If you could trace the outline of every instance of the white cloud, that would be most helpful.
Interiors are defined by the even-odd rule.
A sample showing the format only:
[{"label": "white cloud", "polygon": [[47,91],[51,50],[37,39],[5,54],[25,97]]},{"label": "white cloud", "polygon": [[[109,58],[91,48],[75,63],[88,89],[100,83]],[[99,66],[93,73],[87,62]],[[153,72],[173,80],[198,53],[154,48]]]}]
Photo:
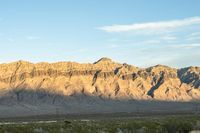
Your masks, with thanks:
[{"label": "white cloud", "polygon": [[188,49],[189,48],[193,48],[200,47],[200,43],[193,43],[189,44],[175,44],[169,47],[176,48],[187,48]]},{"label": "white cloud", "polygon": [[177,28],[180,27],[188,26],[196,24],[200,24],[200,17],[190,17],[192,18],[187,18],[180,20],[161,21],[155,22],[142,23],[138,23],[127,25],[115,25],[99,27],[98,29],[102,30],[106,32],[126,32],[135,31],[146,30],[157,31]]},{"label": "white cloud", "polygon": [[137,42],[139,44],[160,44],[160,40],[145,40],[147,41]]},{"label": "white cloud", "polygon": [[169,35],[171,36],[168,35],[166,36],[161,37],[162,40],[168,40],[166,41],[176,40],[178,38],[174,36]]},{"label": "white cloud", "polygon": [[200,32],[194,32],[190,34],[189,33],[188,37],[199,36],[200,36]]},{"label": "white cloud", "polygon": [[187,45],[187,44],[183,47],[188,48],[200,47],[200,43],[195,43],[191,44]]},{"label": "white cloud", "polygon": [[199,40],[200,40],[200,32],[194,32],[192,33],[187,36],[186,35],[186,40],[190,41]]},{"label": "white cloud", "polygon": [[195,37],[190,37],[185,40],[189,40],[188,41],[200,40],[200,36],[193,36]]}]

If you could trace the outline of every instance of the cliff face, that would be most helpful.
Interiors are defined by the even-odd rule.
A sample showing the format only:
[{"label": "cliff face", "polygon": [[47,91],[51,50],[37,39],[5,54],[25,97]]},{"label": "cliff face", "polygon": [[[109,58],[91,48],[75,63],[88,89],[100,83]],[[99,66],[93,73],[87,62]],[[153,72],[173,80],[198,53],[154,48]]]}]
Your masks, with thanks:
[{"label": "cliff face", "polygon": [[50,63],[41,63],[33,64],[28,62],[22,61],[6,64],[0,64],[0,98],[2,99],[6,96],[12,97],[18,101],[25,99],[30,95],[26,92],[28,91],[34,92],[32,98],[36,95],[36,97],[42,97],[45,93],[40,94],[35,92],[47,92],[49,94],[58,94],[58,95],[71,97],[79,95],[94,97],[98,97],[102,99],[127,100],[133,99],[142,100],[150,100],[154,99],[156,100],[179,101],[187,101],[200,99],[200,67],[191,67],[179,69],[176,69],[160,65],[155,66],[144,69],[126,64],[121,64],[114,62],[111,59],[103,58],[92,64],[81,64],[73,62],[61,62],[49,64]]}]

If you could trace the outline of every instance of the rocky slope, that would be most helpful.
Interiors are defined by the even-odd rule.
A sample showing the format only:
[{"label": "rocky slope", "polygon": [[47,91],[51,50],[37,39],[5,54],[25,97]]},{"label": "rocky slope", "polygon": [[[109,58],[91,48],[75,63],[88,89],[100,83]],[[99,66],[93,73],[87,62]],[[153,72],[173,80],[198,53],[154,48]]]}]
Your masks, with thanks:
[{"label": "rocky slope", "polygon": [[50,64],[45,62],[34,64],[28,62],[22,61],[15,62],[7,64],[0,64],[0,92],[1,97],[14,92],[18,100],[21,96],[17,94],[24,91],[22,90],[35,91],[45,91],[52,94],[59,94],[65,96],[83,95],[99,97],[107,99],[114,99],[123,100],[136,99],[140,100],[153,99],[158,100],[181,101],[186,101],[198,99],[200,98],[200,67],[191,67],[179,69],[171,68],[166,66],[158,65],[144,69],[133,66],[126,64],[121,64],[114,62],[110,59],[106,58],[103,58],[98,61],[92,64],[81,64],[73,62],[62,62],[54,63]]},{"label": "rocky slope", "polygon": [[137,113],[164,113],[187,112],[191,113],[198,112],[200,108],[200,104],[198,102],[200,98],[200,67],[191,67],[179,69],[176,69],[165,66],[159,65],[143,69],[126,64],[117,63],[107,58],[103,58],[92,64],[81,64],[74,62],[64,62],[52,63],[52,64],[44,62],[35,64],[25,61],[21,61],[5,64],[0,64],[0,118],[5,117],[33,116],[59,114],[79,114],[128,112]]}]

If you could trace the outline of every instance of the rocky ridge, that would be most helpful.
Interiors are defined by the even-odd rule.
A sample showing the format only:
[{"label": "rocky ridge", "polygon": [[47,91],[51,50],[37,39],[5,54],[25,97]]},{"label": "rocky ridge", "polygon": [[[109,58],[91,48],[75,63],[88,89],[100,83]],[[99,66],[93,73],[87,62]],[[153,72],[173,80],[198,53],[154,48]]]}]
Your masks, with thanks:
[{"label": "rocky ridge", "polygon": [[[81,64],[74,62],[66,62],[48,63],[44,62],[35,64],[25,61],[21,61],[5,64],[0,64],[0,101],[6,96],[11,97],[18,101],[23,101],[24,97],[28,97],[30,95],[26,91],[37,92],[47,92],[50,94],[57,94],[66,97],[74,97],[78,95],[82,95],[92,97],[97,97],[102,99],[123,100],[153,100],[176,101],[185,101],[200,100],[200,67],[190,67],[178,69],[167,67],[169,66],[158,65],[147,68],[140,68],[130,65],[117,63],[108,58],[103,58],[92,64]],[[29,98],[33,98],[33,92]]]}]

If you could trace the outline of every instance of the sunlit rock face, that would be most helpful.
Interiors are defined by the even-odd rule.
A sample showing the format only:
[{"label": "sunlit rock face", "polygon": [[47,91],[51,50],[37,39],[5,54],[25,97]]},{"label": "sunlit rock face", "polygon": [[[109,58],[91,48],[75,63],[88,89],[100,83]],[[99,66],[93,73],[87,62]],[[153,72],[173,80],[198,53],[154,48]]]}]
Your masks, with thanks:
[{"label": "sunlit rock face", "polygon": [[52,101],[57,102],[63,98],[55,96],[54,100],[49,96],[44,94],[59,95],[66,97],[76,97],[77,95],[87,97],[97,97],[101,99],[122,100],[155,100],[178,101],[187,101],[200,99],[200,67],[191,67],[179,69],[172,68],[162,65],[158,65],[143,69],[125,63],[123,64],[117,63],[108,58],[103,58],[92,64],[81,64],[74,62],[66,62],[48,63],[44,62],[35,64],[25,61],[21,61],[5,64],[0,64],[0,95],[1,99],[5,99],[5,97],[12,97],[9,99],[14,99],[17,101],[28,101],[32,102],[45,97],[44,101],[48,101],[48,97]]}]

